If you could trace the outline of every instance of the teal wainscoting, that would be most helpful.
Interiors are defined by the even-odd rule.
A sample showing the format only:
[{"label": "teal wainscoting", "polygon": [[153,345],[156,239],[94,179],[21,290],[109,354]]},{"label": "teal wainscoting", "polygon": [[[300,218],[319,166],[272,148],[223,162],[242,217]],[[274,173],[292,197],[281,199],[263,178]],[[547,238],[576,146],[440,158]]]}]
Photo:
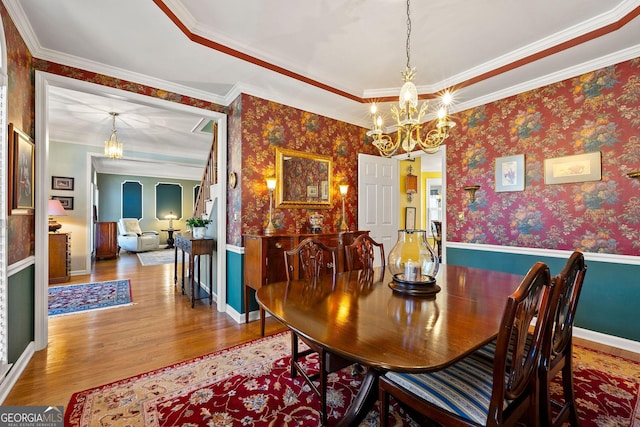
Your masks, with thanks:
[{"label": "teal wainscoting", "polygon": [[244,255],[240,253],[232,251],[227,251],[227,287],[226,291],[227,295],[227,304],[239,313],[243,313],[244,308],[243,287]]},{"label": "teal wainscoting", "polygon": [[8,296],[7,300],[8,314],[8,363],[15,363],[27,347],[34,339],[35,334],[34,313],[35,300],[34,288],[35,266],[31,265],[16,273],[8,277]]},{"label": "teal wainscoting", "polygon": [[[585,257],[588,269],[583,286],[575,321],[577,327],[605,334],[640,342],[640,329],[637,325],[638,313],[637,305],[640,300],[640,265],[593,260],[600,255],[586,253]],[[568,251],[566,257],[548,256],[537,254],[531,255],[515,253],[448,247],[446,254],[447,264],[461,265],[524,275],[535,262],[540,261],[548,263],[552,275],[559,274],[570,254]]]}]

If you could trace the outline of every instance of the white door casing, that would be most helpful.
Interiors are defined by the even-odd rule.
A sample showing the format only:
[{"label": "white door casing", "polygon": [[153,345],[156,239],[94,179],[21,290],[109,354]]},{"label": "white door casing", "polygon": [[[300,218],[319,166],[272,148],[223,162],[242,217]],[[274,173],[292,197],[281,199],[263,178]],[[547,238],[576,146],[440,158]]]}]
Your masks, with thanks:
[{"label": "white door casing", "polygon": [[[358,230],[370,230],[370,236],[376,241],[384,244],[385,255],[389,254],[397,240],[397,232],[399,228],[399,194],[398,190],[399,186],[398,160],[365,154],[358,154]],[[381,265],[378,252],[374,265]]]}]

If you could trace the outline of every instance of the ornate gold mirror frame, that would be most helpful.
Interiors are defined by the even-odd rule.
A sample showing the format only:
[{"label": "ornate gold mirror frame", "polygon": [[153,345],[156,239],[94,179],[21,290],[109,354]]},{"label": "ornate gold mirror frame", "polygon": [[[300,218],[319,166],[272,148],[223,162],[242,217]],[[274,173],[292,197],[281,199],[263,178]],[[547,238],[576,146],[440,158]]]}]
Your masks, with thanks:
[{"label": "ornate gold mirror frame", "polygon": [[281,208],[294,208],[327,209],[331,208],[332,178],[332,158],[328,156],[280,148],[276,147],[276,176],[277,180],[276,199],[276,207]]}]

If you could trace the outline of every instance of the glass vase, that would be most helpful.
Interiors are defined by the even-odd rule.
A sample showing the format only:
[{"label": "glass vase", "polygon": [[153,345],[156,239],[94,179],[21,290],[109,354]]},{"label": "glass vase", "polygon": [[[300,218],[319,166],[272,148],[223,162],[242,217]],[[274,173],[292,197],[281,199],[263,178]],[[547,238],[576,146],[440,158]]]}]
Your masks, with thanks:
[{"label": "glass vase", "polygon": [[420,286],[429,286],[435,284],[437,274],[439,267],[439,259],[436,252],[428,243],[426,230],[419,230],[409,229],[409,230],[398,230],[398,241],[392,249],[388,257],[388,267],[393,277],[393,281],[409,289],[420,290]]}]

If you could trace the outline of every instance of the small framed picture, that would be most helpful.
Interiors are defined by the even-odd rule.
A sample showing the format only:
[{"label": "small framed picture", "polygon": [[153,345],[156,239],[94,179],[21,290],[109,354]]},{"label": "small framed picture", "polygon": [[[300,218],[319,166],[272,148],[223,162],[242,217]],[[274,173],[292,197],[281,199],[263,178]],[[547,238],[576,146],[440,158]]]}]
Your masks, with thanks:
[{"label": "small framed picture", "polygon": [[61,196],[51,196],[52,199],[59,200],[61,204],[65,210],[73,210],[74,208],[74,199],[73,197]]},{"label": "small framed picture", "polygon": [[525,161],[524,154],[496,158],[495,169],[495,192],[524,191],[525,185]]},{"label": "small framed picture", "polygon": [[417,228],[416,227],[416,207],[406,207],[405,214],[405,229],[409,230]]},{"label": "small framed picture", "polygon": [[74,177],[68,177],[52,176],[52,182],[51,186],[53,190],[74,190]]},{"label": "small framed picture", "polygon": [[35,146],[31,137],[20,130],[11,123],[9,125],[9,194],[9,214],[13,215],[20,214],[33,214],[34,210],[34,172]]},{"label": "small framed picture", "polygon": [[596,152],[546,159],[544,161],[545,184],[556,184],[571,183],[591,181],[598,181],[602,179],[601,172],[601,152]]},{"label": "small framed picture", "polygon": [[317,198],[318,196],[318,187],[317,185],[315,186],[307,186],[307,197],[310,198]]}]

